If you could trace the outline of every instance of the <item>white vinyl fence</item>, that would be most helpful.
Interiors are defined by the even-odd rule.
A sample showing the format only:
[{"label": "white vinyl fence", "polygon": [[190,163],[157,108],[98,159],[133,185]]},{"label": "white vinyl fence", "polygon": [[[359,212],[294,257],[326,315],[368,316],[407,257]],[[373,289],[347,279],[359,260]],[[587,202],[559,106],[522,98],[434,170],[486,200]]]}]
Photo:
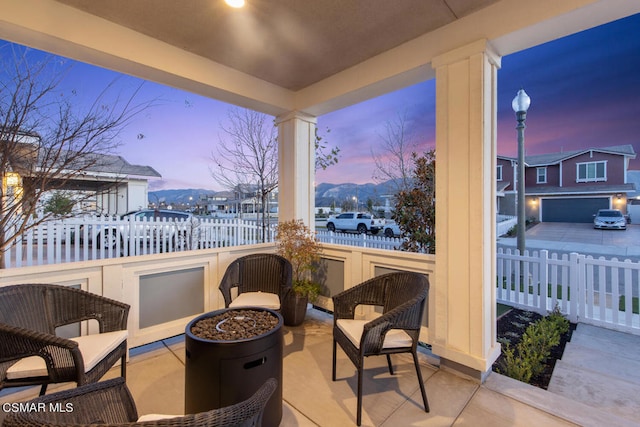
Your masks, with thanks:
[{"label": "white vinyl fence", "polygon": [[[47,221],[27,230],[4,255],[5,268],[61,263],[67,262],[181,251],[202,248],[213,248],[255,244],[263,241],[261,225],[253,221],[246,221],[238,219],[194,219],[190,221],[182,221],[143,219],[96,216],[84,216],[86,217]],[[274,236],[273,228],[266,229],[267,241],[272,241]]]},{"label": "white vinyl fence", "polygon": [[[496,301],[546,314],[557,306],[572,322],[584,322],[640,335],[639,295],[640,291],[640,263],[627,260],[596,258],[575,253],[559,256],[544,250],[519,256],[516,250],[499,249],[497,255]],[[17,267],[60,263],[179,251],[202,248],[215,248],[254,244],[262,242],[262,229],[256,222],[237,219],[199,219],[195,221],[156,221],[102,217],[85,217],[46,222],[26,232],[4,255],[5,267]],[[361,234],[336,233],[320,230],[318,236],[321,242],[369,248],[394,250],[398,248],[403,239]],[[267,230],[267,241],[274,241],[273,227]]]},{"label": "white vinyl fence", "polygon": [[497,301],[506,304],[546,314],[557,306],[572,322],[581,322],[640,335],[640,318],[638,305],[640,289],[640,263],[627,260],[596,258],[575,253],[565,254],[560,257],[555,253],[550,255],[547,250],[519,255],[517,250],[499,249],[497,255]]},{"label": "white vinyl fence", "polygon": [[496,234],[498,236],[503,236],[512,228],[517,224],[517,217],[513,216],[505,215],[497,215]]},{"label": "white vinyl fence", "polygon": [[332,232],[325,230],[318,230],[317,233],[318,240],[323,243],[339,244],[344,245],[369,248],[395,250],[399,248],[402,242],[402,238],[386,237],[382,234],[378,235],[369,235],[365,233],[361,234],[351,233],[344,233]]}]

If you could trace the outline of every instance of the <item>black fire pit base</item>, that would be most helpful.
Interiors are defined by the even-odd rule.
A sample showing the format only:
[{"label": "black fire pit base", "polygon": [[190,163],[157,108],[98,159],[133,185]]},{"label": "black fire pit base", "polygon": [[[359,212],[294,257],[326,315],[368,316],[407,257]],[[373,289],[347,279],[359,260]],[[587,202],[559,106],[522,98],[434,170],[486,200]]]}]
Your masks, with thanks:
[{"label": "black fire pit base", "polygon": [[[250,308],[226,309],[204,314],[194,319],[187,325],[185,337],[186,351],[185,382],[185,414],[203,412],[236,404],[250,397],[270,378],[275,378],[278,382],[278,386],[267,403],[263,417],[263,427],[278,427],[282,418],[282,374],[283,348],[282,317],[276,311],[255,307]],[[277,325],[271,330],[255,337],[236,340],[216,340],[200,338],[192,333],[192,326],[201,320],[224,314],[232,318],[242,311],[244,320],[252,315],[247,310],[258,312],[267,312],[277,318]],[[223,329],[228,322],[222,321],[216,324]]]}]

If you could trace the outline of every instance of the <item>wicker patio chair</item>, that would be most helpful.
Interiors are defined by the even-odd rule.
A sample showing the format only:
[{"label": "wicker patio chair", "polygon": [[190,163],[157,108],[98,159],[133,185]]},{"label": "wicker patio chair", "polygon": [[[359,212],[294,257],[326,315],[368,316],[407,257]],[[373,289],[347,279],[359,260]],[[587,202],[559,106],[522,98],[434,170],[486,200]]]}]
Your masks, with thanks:
[{"label": "wicker patio chair", "polygon": [[170,416],[154,414],[138,418],[136,406],[123,378],[116,378],[110,380],[89,384],[72,389],[54,393],[31,400],[30,404],[45,404],[46,411],[17,412],[8,414],[3,425],[9,427],[62,426],[66,427],[97,426],[125,426],[156,427],[193,426],[212,427],[216,426],[239,427],[260,426],[262,422],[262,415],[267,402],[277,386],[277,380],[269,378],[253,396],[237,404],[196,414]]},{"label": "wicker patio chair", "polygon": [[[418,337],[429,285],[428,279],[420,274],[408,272],[398,272],[378,276],[333,296],[334,312],[332,381],[336,381],[336,355],[338,343],[358,370],[357,398],[357,426],[361,425],[363,371],[365,358],[374,355],[386,355],[389,372],[394,375],[390,355],[396,353],[411,353],[412,355],[422,395],[425,411],[429,413],[429,406],[417,356]],[[354,319],[356,306],[360,304],[382,306],[382,316],[370,321]]]},{"label": "wicker patio chair", "polygon": [[[219,287],[225,302],[225,307],[257,306],[279,311],[281,303],[292,285],[292,267],[290,262],[280,255],[263,253],[265,254],[254,254],[241,257],[233,261],[227,268]],[[232,298],[232,288],[237,288],[237,297]]]},{"label": "wicker patio chair", "polygon": [[[48,383],[75,382],[79,385],[98,381],[117,361],[121,359],[121,376],[126,377],[127,335],[127,320],[130,305],[71,287],[48,284],[26,284],[0,287],[0,388],[35,385],[41,385],[40,395],[45,394]],[[99,325],[99,333],[68,339],[56,336],[56,328],[95,318]]]}]

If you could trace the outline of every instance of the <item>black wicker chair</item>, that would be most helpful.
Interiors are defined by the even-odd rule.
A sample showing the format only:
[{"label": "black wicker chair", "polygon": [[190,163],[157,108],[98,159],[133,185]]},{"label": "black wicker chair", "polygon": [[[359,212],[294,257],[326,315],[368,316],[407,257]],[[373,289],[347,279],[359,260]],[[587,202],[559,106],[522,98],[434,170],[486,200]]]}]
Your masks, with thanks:
[{"label": "black wicker chair", "polygon": [[[241,257],[233,261],[226,270],[219,288],[224,298],[225,307],[250,306],[259,306],[280,311],[280,305],[291,288],[292,284],[292,267],[290,262],[280,255],[263,253],[265,254],[254,254]],[[232,300],[232,288],[237,288],[238,296]]]},{"label": "black wicker chair", "polygon": [[136,405],[122,377],[109,380],[90,384],[72,389],[54,393],[31,400],[29,403],[45,405],[46,411],[36,411],[9,413],[3,422],[5,427],[63,426],[67,427],[94,426],[138,426],[145,427],[200,426],[205,427],[224,426],[228,427],[235,426],[239,427],[260,426],[265,406],[277,386],[277,380],[269,378],[253,396],[237,404],[196,414],[173,416],[152,415],[138,418]]},{"label": "black wicker chair", "polygon": [[[41,385],[40,395],[45,394],[48,383],[75,382],[79,385],[98,381],[117,361],[121,360],[121,376],[126,377],[127,335],[127,322],[129,305],[75,288],[49,284],[27,284],[0,287],[0,388],[36,385]],[[69,339],[56,336],[56,328],[91,319],[97,320],[100,334],[90,335]]]},{"label": "black wicker chair", "polygon": [[[361,425],[363,368],[365,357],[375,355],[386,355],[389,371],[393,376],[393,369],[390,354],[407,352],[412,354],[422,395],[425,411],[429,413],[429,406],[417,356],[418,337],[429,285],[428,279],[420,274],[408,272],[398,272],[378,276],[333,296],[334,312],[332,381],[336,381],[336,352],[338,343],[358,370],[357,399],[357,426]],[[356,306],[360,304],[382,306],[383,312],[381,316],[371,321],[361,320],[354,320]]]}]

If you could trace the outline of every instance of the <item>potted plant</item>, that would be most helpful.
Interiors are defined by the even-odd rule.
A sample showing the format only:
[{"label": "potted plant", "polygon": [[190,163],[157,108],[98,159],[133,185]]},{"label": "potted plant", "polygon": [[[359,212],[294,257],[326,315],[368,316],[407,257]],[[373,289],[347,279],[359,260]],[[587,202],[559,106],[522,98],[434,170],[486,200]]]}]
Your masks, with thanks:
[{"label": "potted plant", "polygon": [[282,305],[282,314],[286,325],[293,326],[300,325],[304,320],[308,302],[314,302],[322,289],[320,285],[312,280],[311,275],[317,268],[320,260],[321,246],[315,234],[300,220],[289,220],[278,224],[276,231],[276,243],[277,253],[291,262],[293,275],[292,286],[292,291],[288,293]]}]

